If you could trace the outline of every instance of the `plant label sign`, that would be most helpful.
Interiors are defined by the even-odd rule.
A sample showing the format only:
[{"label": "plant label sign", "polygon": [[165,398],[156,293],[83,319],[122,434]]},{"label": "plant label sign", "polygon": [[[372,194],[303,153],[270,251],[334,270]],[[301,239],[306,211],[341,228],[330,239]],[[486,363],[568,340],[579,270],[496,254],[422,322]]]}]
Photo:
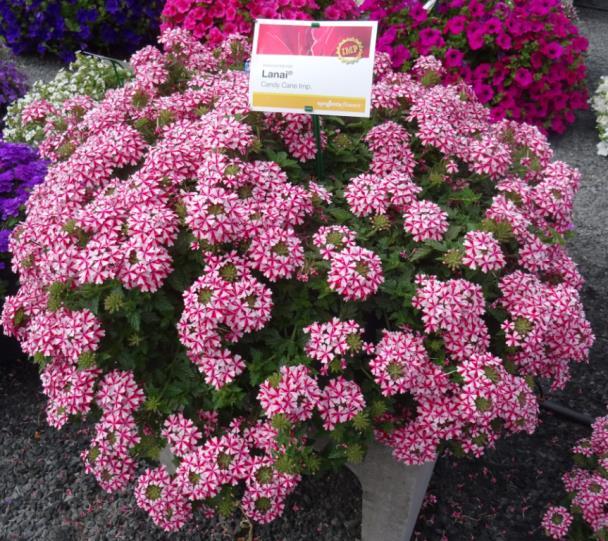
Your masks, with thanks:
[{"label": "plant label sign", "polygon": [[252,110],[269,112],[300,113],[304,112],[325,115],[370,117],[371,95],[377,26],[376,21],[325,21],[319,22],[287,20],[257,20],[255,27],[252,56],[250,65],[249,102]]}]

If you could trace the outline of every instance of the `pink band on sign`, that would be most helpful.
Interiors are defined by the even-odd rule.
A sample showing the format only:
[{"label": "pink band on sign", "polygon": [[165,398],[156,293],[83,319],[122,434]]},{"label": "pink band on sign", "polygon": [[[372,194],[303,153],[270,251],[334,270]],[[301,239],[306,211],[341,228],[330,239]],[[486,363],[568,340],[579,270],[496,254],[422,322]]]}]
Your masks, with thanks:
[{"label": "pink band on sign", "polygon": [[[301,21],[297,26],[285,24],[260,24],[257,48],[257,54],[277,55],[320,56],[330,57],[337,56],[349,56],[353,43],[358,43],[362,45],[362,50],[356,52],[360,58],[368,58],[370,53],[370,46],[372,31],[371,27],[353,26],[314,26],[301,26]],[[339,47],[343,47],[343,51],[339,52]]]}]

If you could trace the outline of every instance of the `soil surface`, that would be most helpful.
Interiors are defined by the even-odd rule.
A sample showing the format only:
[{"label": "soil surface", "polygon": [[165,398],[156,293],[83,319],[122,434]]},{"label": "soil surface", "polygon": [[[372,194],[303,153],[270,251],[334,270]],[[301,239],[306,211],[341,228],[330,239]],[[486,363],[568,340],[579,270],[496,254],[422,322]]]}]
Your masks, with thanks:
[{"label": "soil surface", "polygon": [[[45,425],[45,405],[36,371],[30,364],[16,360],[17,354],[3,341],[0,362],[0,540],[70,541],[75,540],[197,540],[214,541],[236,539],[241,528],[237,521],[206,520],[199,517],[187,529],[173,536],[160,532],[137,507],[131,493],[109,496],[100,491],[92,477],[85,475],[79,455],[90,437],[88,425],[71,425],[59,432]],[[543,412],[541,426],[533,436],[521,435],[500,441],[496,447],[479,460],[456,460],[448,456],[440,457],[430,484],[428,501],[419,518],[414,538],[419,541],[540,541],[545,539],[538,526],[546,505],[562,497],[561,475],[572,466],[570,449],[577,439],[589,435],[589,429]],[[575,221],[578,235],[569,248],[587,281],[583,294],[586,309],[597,337],[589,365],[575,367],[568,389],[551,397],[566,405],[595,417],[605,413],[608,396],[608,159],[595,155],[597,139],[592,111],[582,112],[565,136],[552,139],[557,157],[581,169],[584,178],[576,202]],[[289,501],[285,516],[268,526],[255,528],[258,541],[355,541],[360,535],[361,490],[355,477],[347,469],[319,479],[305,479]],[[582,32],[590,38],[590,89],[595,90],[600,76],[608,73],[608,13],[580,8]],[[22,62],[31,79],[49,79],[60,65],[29,58]]]}]

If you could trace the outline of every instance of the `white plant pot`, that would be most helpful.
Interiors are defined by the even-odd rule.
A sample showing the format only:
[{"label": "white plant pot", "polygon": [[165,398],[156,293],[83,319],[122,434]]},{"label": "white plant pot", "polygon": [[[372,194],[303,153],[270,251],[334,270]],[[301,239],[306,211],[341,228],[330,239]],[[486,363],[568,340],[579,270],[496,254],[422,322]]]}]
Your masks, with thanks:
[{"label": "white plant pot", "polygon": [[370,445],[364,462],[358,465],[347,465],[358,478],[362,487],[362,516],[361,541],[410,541],[417,519],[435,464],[431,462],[418,466],[407,466],[398,462],[393,458],[391,449],[375,442]]},{"label": "white plant pot", "polygon": [[[398,462],[393,458],[391,449],[383,445],[374,442],[369,445],[365,460],[359,465],[348,464],[348,466],[358,478],[362,487],[362,514],[361,541],[410,541],[417,519],[435,464],[431,462],[420,466],[407,466]],[[173,455],[168,446],[160,452],[159,460],[170,474],[174,474],[176,469]]]}]

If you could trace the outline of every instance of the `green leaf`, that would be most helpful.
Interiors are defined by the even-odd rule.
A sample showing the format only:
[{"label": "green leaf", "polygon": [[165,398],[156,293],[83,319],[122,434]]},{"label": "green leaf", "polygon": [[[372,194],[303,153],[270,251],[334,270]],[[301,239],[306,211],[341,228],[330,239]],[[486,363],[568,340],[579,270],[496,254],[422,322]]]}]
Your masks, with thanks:
[{"label": "green leaf", "polygon": [[178,292],[182,292],[186,290],[190,285],[190,281],[187,271],[182,267],[177,267],[174,271],[169,277],[167,281],[170,286]]},{"label": "green leaf", "polygon": [[423,245],[415,249],[412,253],[408,258],[409,261],[412,262],[418,261],[424,258],[433,252],[431,247],[427,245]]},{"label": "green leaf", "polygon": [[456,239],[461,231],[462,231],[462,227],[457,225],[451,225],[448,229],[443,238],[447,241],[452,241]]},{"label": "green leaf", "polygon": [[353,217],[350,212],[341,208],[335,207],[329,209],[329,213],[338,220],[338,222],[343,224],[351,221]]},{"label": "green leaf", "polygon": [[360,433],[369,429],[371,425],[368,412],[363,411],[359,411],[352,420],[353,425]]},{"label": "green leaf", "polygon": [[346,448],[346,458],[348,462],[354,464],[358,464],[362,463],[365,457],[366,452],[362,445],[358,444],[359,443],[355,443],[350,445]]},{"label": "green leaf", "polygon": [[139,332],[141,329],[141,316],[139,311],[135,310],[126,313],[127,320],[130,326],[134,331]]},{"label": "green leaf", "polygon": [[478,202],[481,198],[481,194],[475,192],[469,188],[464,188],[464,189],[450,193],[448,200],[453,201],[458,201],[462,202],[466,204],[472,204]]},{"label": "green leaf", "polygon": [[441,252],[445,252],[449,249],[448,248],[444,242],[437,241],[435,240],[426,240],[425,244],[435,250]]},{"label": "green leaf", "polygon": [[79,33],[80,33],[81,29],[81,27],[74,18],[70,17],[64,18],[64,22],[67,28],[70,32]]},{"label": "green leaf", "polygon": [[213,392],[213,405],[214,409],[218,409],[236,407],[240,406],[246,397],[245,392],[239,387],[233,383],[224,386],[220,390]]}]

